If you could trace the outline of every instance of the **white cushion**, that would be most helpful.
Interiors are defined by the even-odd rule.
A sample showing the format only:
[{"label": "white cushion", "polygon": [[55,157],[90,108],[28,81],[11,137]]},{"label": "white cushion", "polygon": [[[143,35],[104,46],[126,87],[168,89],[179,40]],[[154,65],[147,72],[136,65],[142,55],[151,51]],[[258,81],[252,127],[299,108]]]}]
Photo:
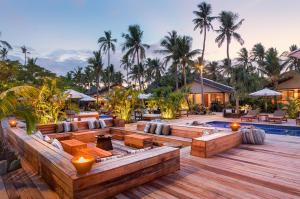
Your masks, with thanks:
[{"label": "white cushion", "polygon": [[95,129],[95,123],[94,125],[95,120],[88,120],[88,125],[89,129]]},{"label": "white cushion", "polygon": [[225,109],[225,113],[232,113],[232,109]]},{"label": "white cushion", "polygon": [[69,122],[63,122],[64,130],[64,132],[70,132],[71,130],[71,123]]},{"label": "white cushion", "polygon": [[35,132],[37,133],[33,134],[38,138],[42,140],[43,140],[44,137],[42,133],[38,130],[38,131]]},{"label": "white cushion", "polygon": [[106,128],[106,124],[104,120],[103,119],[99,119],[99,120],[101,127],[102,128]]},{"label": "white cushion", "polygon": [[51,141],[51,138],[50,137],[46,135],[45,137],[44,135],[44,141],[49,142]]},{"label": "white cushion", "polygon": [[163,123],[157,123],[157,128],[156,126],[155,134],[160,135],[162,134]]},{"label": "white cushion", "polygon": [[52,143],[52,145],[60,150],[64,151],[64,150],[60,142],[56,139],[54,139]]}]

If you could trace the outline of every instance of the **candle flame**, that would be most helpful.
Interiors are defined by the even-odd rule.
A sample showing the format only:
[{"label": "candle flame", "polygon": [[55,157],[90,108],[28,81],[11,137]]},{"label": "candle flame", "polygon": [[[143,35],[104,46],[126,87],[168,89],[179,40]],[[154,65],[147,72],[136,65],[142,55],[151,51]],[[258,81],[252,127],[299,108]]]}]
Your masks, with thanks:
[{"label": "candle flame", "polygon": [[81,156],[78,160],[78,163],[82,163],[86,162],[86,159],[85,158]]}]

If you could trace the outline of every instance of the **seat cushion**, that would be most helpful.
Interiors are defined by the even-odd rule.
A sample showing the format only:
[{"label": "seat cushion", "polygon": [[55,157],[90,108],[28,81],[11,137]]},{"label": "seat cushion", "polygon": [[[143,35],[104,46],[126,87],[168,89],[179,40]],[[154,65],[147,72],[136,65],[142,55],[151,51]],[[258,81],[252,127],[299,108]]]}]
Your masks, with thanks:
[{"label": "seat cushion", "polygon": [[95,120],[94,123],[95,129],[100,129],[101,127],[100,121],[99,120]]},{"label": "seat cushion", "polygon": [[243,128],[242,130],[241,128],[242,136],[242,140],[243,144],[250,144],[259,145],[264,144],[265,136],[265,131],[261,129],[255,128]]},{"label": "seat cushion", "polygon": [[155,131],[155,134],[160,135],[162,134],[163,125],[165,124],[161,123],[158,123]]},{"label": "seat cushion", "polygon": [[71,123],[69,122],[63,122],[64,132],[70,132],[71,130]]},{"label": "seat cushion", "polygon": [[60,133],[64,132],[64,127],[63,123],[58,123],[56,126],[56,133]]},{"label": "seat cushion", "polygon": [[94,121],[96,120],[88,120],[88,128],[91,129],[95,129],[95,126]]},{"label": "seat cushion", "polygon": [[78,131],[78,123],[76,122],[72,122],[71,125],[71,131],[74,132]]},{"label": "seat cushion", "polygon": [[147,122],[145,126],[144,131],[145,133],[149,133],[151,125],[151,123]]}]

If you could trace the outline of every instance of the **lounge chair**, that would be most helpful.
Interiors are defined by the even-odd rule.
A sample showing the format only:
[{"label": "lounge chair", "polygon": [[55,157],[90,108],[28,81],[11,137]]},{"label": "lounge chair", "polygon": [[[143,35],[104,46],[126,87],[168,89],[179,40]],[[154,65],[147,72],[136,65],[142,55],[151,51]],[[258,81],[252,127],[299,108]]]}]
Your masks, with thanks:
[{"label": "lounge chair", "polygon": [[268,117],[268,121],[271,122],[278,123],[282,123],[282,121],[286,121],[287,123],[286,112],[281,110],[276,110],[273,114],[273,115]]},{"label": "lounge chair", "polygon": [[251,121],[255,119],[257,119],[258,111],[256,110],[249,110],[249,112],[245,115],[241,117],[241,121],[244,121],[242,120],[247,121]]}]

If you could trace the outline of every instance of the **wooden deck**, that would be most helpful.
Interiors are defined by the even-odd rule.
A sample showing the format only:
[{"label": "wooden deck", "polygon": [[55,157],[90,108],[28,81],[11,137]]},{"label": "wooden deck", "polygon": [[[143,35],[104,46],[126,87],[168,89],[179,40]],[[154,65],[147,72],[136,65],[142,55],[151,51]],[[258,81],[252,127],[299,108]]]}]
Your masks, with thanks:
[{"label": "wooden deck", "polygon": [[239,148],[233,149],[212,158],[205,159],[191,156],[189,154],[190,149],[186,148],[181,151],[181,170],[175,173],[122,193],[114,197],[120,199],[133,198],[229,198],[300,198],[300,137],[267,135],[267,140],[265,145],[258,146],[248,145],[241,145]]}]

